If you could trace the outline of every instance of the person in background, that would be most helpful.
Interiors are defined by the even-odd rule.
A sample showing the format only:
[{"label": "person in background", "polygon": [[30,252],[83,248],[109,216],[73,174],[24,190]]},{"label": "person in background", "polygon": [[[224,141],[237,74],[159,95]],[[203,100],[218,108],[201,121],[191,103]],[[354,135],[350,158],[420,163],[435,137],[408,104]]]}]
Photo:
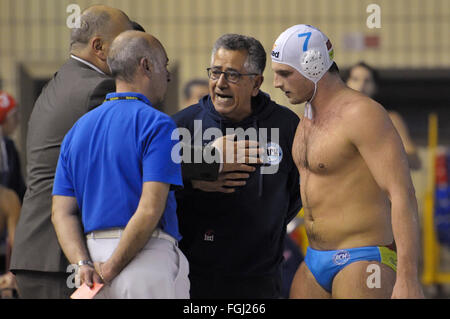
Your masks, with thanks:
[{"label": "person in background", "polygon": [[183,91],[184,99],[184,103],[183,103],[185,107],[198,103],[198,102],[203,96],[208,95],[209,91],[209,88],[208,81],[204,79],[193,79],[189,81],[188,81],[184,87]]}]

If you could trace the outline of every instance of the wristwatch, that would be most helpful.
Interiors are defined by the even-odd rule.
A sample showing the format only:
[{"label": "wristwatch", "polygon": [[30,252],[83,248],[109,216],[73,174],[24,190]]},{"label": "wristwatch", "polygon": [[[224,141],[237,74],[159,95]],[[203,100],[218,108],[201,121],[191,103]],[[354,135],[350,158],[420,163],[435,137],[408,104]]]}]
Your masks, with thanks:
[{"label": "wristwatch", "polygon": [[90,265],[88,266],[94,267],[94,263],[93,265],[92,261],[88,260],[81,260],[79,261],[78,261],[77,265],[81,267],[81,266],[86,265]]}]

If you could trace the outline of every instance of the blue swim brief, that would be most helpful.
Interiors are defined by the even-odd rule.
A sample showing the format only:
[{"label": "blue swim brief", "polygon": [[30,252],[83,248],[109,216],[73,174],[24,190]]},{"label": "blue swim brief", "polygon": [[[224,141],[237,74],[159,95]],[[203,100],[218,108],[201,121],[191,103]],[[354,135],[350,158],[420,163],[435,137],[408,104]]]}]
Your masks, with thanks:
[{"label": "blue swim brief", "polygon": [[385,264],[396,271],[397,257],[396,252],[387,247],[381,246],[367,246],[369,247],[348,248],[350,249],[323,251],[317,250],[308,247],[305,258],[305,262],[319,284],[326,290],[331,293],[333,279],[339,271],[351,263],[359,261],[376,261]]}]

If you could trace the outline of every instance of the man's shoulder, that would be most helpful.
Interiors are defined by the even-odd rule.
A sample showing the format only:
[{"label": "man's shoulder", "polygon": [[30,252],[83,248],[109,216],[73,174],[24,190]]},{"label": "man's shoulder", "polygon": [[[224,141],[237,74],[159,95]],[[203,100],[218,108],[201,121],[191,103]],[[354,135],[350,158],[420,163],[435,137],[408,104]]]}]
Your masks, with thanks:
[{"label": "man's shoulder", "polygon": [[115,84],[114,79],[109,76],[105,74],[102,74],[86,65],[82,64],[82,63],[71,58],[60,68],[56,76],[59,76],[59,80],[64,81],[69,81],[72,83],[71,87],[76,91],[78,90],[91,91],[91,92],[99,89],[100,88],[104,88],[108,93],[115,89]]},{"label": "man's shoulder", "polygon": [[299,118],[293,110],[286,106],[280,104],[273,100],[269,94],[260,90],[260,91],[256,99],[266,107],[262,110],[262,114],[267,113],[265,114],[270,114],[271,119],[275,114],[275,117],[280,117],[285,120],[293,120],[298,122]]},{"label": "man's shoulder", "polygon": [[175,127],[175,123],[173,119],[167,114],[163,112],[140,101],[133,102],[131,103],[136,103],[136,107],[135,111],[138,115],[138,119],[144,126],[149,125],[158,127],[167,125]]},{"label": "man's shoulder", "polygon": [[199,103],[192,105],[185,108],[176,113],[176,114],[172,115],[172,119],[176,122],[177,125],[182,125],[192,121],[199,114],[203,112],[203,109]]},{"label": "man's shoulder", "polygon": [[371,134],[382,131],[386,132],[387,125],[390,121],[387,111],[385,110],[383,106],[374,100],[358,92],[355,92],[359,94],[352,94],[345,98],[336,116],[340,121],[340,125],[349,137],[354,137],[359,138],[367,134],[361,134],[363,133]]},{"label": "man's shoulder", "polygon": [[299,116],[290,108],[289,107],[278,104],[275,105],[277,105],[276,112],[280,114],[284,117],[290,120],[297,121],[299,121]]},{"label": "man's shoulder", "polygon": [[342,106],[339,108],[339,112],[343,120],[354,121],[352,120],[361,119],[373,116],[387,116],[387,112],[381,104],[370,98],[358,92],[349,92],[344,98],[342,102]]},{"label": "man's shoulder", "polygon": [[273,101],[271,101],[273,109],[268,119],[270,126],[274,126],[291,131],[291,130],[295,130],[300,120],[299,116],[291,109],[288,107],[277,103]]},{"label": "man's shoulder", "polygon": [[85,80],[87,81],[100,82],[104,80],[113,80],[109,75],[103,74],[84,64],[70,57],[60,68],[56,74],[63,77],[73,77]]},{"label": "man's shoulder", "polygon": [[66,102],[75,101],[79,104],[80,100],[86,101],[86,98],[94,94],[105,94],[115,90],[115,82],[111,77],[102,74],[86,66],[82,66],[79,62],[70,58],[60,68],[42,91],[43,96],[44,94],[57,99],[58,97],[63,98]]}]

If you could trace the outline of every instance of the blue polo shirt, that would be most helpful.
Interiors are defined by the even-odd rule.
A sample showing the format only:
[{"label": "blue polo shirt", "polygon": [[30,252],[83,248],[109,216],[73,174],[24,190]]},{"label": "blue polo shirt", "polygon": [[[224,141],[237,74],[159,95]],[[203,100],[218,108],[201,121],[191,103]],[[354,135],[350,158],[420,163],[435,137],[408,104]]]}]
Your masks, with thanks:
[{"label": "blue polo shirt", "polygon": [[[127,93],[109,93],[104,103],[79,119],[65,137],[62,144],[53,187],[53,195],[71,196],[76,197],[80,209],[85,233],[115,227],[125,227],[137,208],[141,195],[143,183],[150,181],[160,182],[182,187],[181,166],[171,159],[172,148],[178,142],[171,139],[172,131],[177,128],[170,117],[152,107],[150,101],[142,94],[129,92]],[[182,239],[178,229],[174,191],[170,191],[167,200],[167,205],[158,226],[178,240]]]}]

